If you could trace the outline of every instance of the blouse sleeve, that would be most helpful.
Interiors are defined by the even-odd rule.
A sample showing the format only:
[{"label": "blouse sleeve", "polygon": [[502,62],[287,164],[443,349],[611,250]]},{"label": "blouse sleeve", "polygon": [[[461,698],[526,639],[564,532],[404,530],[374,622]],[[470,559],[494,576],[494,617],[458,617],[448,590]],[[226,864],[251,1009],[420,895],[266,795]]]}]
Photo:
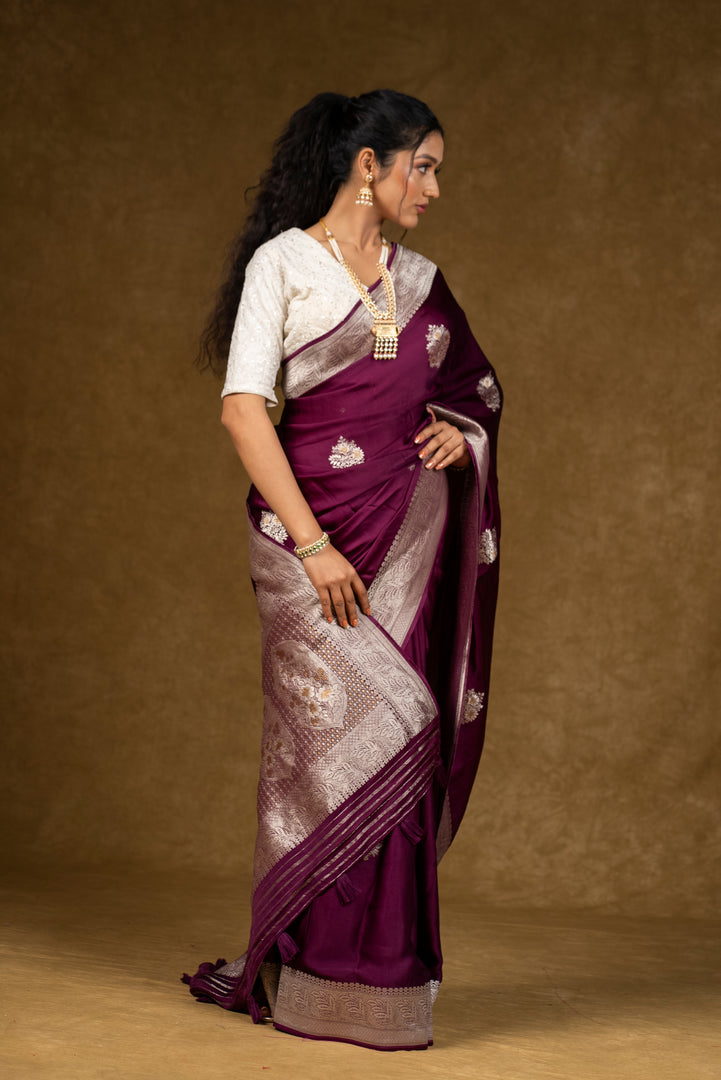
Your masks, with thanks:
[{"label": "blouse sleeve", "polygon": [[275,252],[264,247],[256,251],[247,266],[244,285],[230,345],[226,375],[222,396],[237,393],[252,393],[264,396],[268,405],[278,404],[274,390],[278,369],[283,356],[284,329],[287,311],[282,265]]}]

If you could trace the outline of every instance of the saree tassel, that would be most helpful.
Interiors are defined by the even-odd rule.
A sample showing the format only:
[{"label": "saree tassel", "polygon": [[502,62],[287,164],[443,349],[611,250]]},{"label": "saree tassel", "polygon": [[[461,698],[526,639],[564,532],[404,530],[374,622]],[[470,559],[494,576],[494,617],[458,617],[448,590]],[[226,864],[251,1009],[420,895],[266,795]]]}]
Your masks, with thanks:
[{"label": "saree tassel", "polygon": [[424,835],[425,830],[415,822],[409,819],[406,819],[400,822],[400,828],[406,838],[413,845],[418,844]]},{"label": "saree tassel", "polygon": [[191,994],[200,1002],[214,1004],[229,1010],[242,1011],[237,1002],[237,989],[241,976],[233,977],[217,974],[218,970],[226,965],[226,959],[220,958],[214,964],[209,962],[202,963],[194,975],[183,974],[181,981],[189,986]]},{"label": "saree tassel", "polygon": [[286,932],[282,932],[278,938],[277,942],[281,957],[282,963],[288,963],[297,955],[300,950],[294,939]]},{"label": "saree tassel", "polygon": [[335,882],[337,892],[340,902],[344,905],[349,904],[359,896],[361,891],[351,880],[347,873],[343,873]]},{"label": "saree tassel", "polygon": [[225,966],[227,962],[225,958],[218,958],[215,963],[207,962],[201,963],[195,975],[191,976],[184,972],[180,981],[190,986],[193,980],[206,975],[211,975],[221,967]]}]

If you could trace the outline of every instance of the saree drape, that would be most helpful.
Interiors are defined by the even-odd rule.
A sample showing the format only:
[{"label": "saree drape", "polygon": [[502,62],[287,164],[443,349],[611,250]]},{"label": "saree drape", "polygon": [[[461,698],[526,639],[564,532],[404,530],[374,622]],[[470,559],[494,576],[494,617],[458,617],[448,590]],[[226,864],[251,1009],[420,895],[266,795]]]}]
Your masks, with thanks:
[{"label": "saree drape", "polygon": [[[344,1040],[380,1049],[424,1048],[432,1041],[431,1006],[442,975],[435,871],[463,816],[483,746],[497,588],[500,530],[494,453],[502,398],[498,381],[439,271],[423,257],[397,246],[389,262],[396,290],[400,336],[395,360],[374,359],[366,309],[359,303],[334,330],[291,355],[283,364],[284,413],[277,431],[300,487],[331,542],[352,562],[368,589],[372,612],[351,629],[325,623],[318,599],[283,525],[254,488],[248,498],[251,569],[262,626],[264,716],[250,942],[239,961],[202,964],[195,976],[183,976],[196,997],[261,1018],[263,1006],[279,1029],[316,1038]],[[471,453],[472,465],[462,471],[425,470],[413,438],[429,423],[429,411],[462,429]]]}]

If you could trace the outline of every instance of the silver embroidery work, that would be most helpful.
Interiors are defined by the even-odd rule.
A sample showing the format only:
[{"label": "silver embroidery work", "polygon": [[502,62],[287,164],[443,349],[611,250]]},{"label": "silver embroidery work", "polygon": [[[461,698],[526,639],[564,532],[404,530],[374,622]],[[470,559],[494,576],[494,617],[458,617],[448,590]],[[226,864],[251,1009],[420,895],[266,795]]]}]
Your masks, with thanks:
[{"label": "silver embroidery work", "polygon": [[426,336],[426,344],[428,356],[428,360],[431,367],[436,368],[440,367],[447,353],[450,341],[450,333],[447,327],[442,324],[429,324]]},{"label": "silver embroidery work", "polygon": [[328,459],[332,467],[338,469],[342,469],[362,464],[366,458],[363,449],[354,441],[341,436],[333,447]]},{"label": "silver embroidery work", "polygon": [[[438,419],[447,421],[461,430],[471,451],[475,466],[476,482],[472,480],[473,474],[468,470],[462,499],[461,516],[468,530],[469,542],[462,550],[460,563],[461,585],[455,620],[455,633],[451,653],[451,667],[454,683],[458,689],[454,730],[457,731],[461,723],[463,696],[460,688],[465,685],[468,666],[468,643],[470,639],[474,589],[478,574],[477,557],[481,503],[486,489],[490,458],[490,447],[488,435],[480,424],[436,402],[431,402],[433,409]],[[445,839],[441,844],[440,829],[437,844],[440,859],[445,849]]]},{"label": "silver embroidery work", "polygon": [[[266,760],[271,769],[284,773],[282,779],[262,775],[258,790],[258,838],[254,868],[256,886],[280,859],[309,836],[314,829],[400,753],[406,745],[432,721],[437,709],[425,683],[381,630],[362,616],[352,633],[323,619],[316,593],[299,561],[252,526],[250,530],[250,562],[263,629],[265,726],[270,730]],[[289,776],[291,757],[285,746],[285,732],[276,726],[278,718],[293,740],[293,765]],[[346,697],[341,726],[332,726],[341,719],[341,688]],[[370,830],[368,850],[379,840]],[[271,737],[279,735],[284,746],[276,747]],[[295,694],[303,704],[300,712],[292,700]],[[320,713],[322,724],[311,724]],[[331,695],[322,696],[330,684]],[[312,701],[320,712],[309,708]]]},{"label": "silver embroidery work", "polygon": [[266,535],[283,544],[288,538],[288,533],[284,526],[276,514],[270,511],[263,511],[261,515],[260,524],[260,528]]},{"label": "silver embroidery work", "polygon": [[[371,352],[373,339],[370,333],[369,314],[360,301],[357,306],[342,324],[320,341],[315,341],[294,356],[283,368],[283,392],[286,399],[297,398],[310,389],[321,384]],[[402,246],[397,246],[390,269],[397,296],[397,324],[402,331],[428,296],[437,271],[436,265],[420,254]],[[347,275],[333,258],[329,264],[347,280]],[[383,287],[381,283],[371,293],[374,300],[383,295]]]},{"label": "silver embroidery work", "polygon": [[347,696],[343,685],[330,668],[323,664],[313,652],[302,643],[290,640],[279,642],[274,648],[271,661],[275,692],[298,723],[309,727],[321,729],[342,727],[347,704]]},{"label": "silver embroidery work", "polygon": [[343,983],[316,977],[284,965],[281,970],[274,1020],[282,1026],[309,1035],[340,1038],[379,1047],[408,1046],[426,1046],[432,1040],[432,1001],[437,990],[432,982],[421,986],[396,988],[376,987],[358,983]]},{"label": "silver embroidery work", "polygon": [[463,723],[469,723],[475,720],[478,716],[483,708],[485,699],[485,692],[469,689],[466,693],[464,700],[461,721]]},{"label": "silver embroidery work", "polygon": [[497,532],[495,527],[491,529],[486,529],[481,532],[479,540],[479,554],[478,558],[479,564],[492,564],[498,556]]},{"label": "silver embroidery work", "polygon": [[368,591],[374,616],[395,641],[402,644],[411,628],[423,597],[441,539],[447,514],[448,496],[447,479],[443,473],[423,469],[420,474],[405,517],[391,546]]},{"label": "silver embroidery work", "polygon": [[495,382],[494,374],[488,373],[479,380],[476,389],[479,396],[486,406],[492,411],[497,411],[501,405],[501,398],[499,389]]},{"label": "silver embroidery work", "polygon": [[295,748],[292,734],[282,721],[280,714],[270,701],[264,709],[264,719],[260,774],[263,779],[269,781],[277,781],[289,778],[292,774],[295,761]]}]

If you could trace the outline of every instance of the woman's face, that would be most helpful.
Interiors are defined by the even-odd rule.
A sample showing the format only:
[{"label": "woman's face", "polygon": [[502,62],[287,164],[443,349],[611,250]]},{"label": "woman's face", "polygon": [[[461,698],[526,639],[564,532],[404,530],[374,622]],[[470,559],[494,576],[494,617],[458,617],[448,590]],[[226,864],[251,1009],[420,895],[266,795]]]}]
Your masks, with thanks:
[{"label": "woman's face", "polygon": [[410,151],[399,151],[390,165],[373,184],[374,202],[383,219],[392,221],[406,229],[415,228],[431,200],[440,197],[437,176],[443,159],[444,143],[440,133],[434,132],[427,136],[414,153]]}]

